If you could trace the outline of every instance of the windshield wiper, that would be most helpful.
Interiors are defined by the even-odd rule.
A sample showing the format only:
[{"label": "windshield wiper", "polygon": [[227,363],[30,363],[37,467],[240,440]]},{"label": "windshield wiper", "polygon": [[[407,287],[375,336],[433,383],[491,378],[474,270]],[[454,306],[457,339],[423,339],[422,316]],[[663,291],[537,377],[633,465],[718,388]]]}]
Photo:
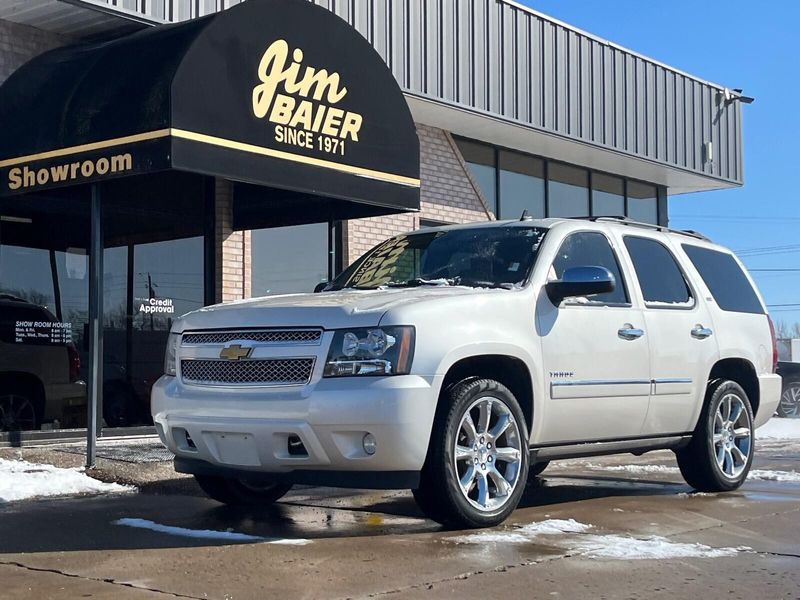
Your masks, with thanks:
[{"label": "windshield wiper", "polygon": [[461,277],[449,278],[425,279],[420,277],[404,281],[391,281],[382,285],[386,287],[409,287],[432,286],[453,286],[460,285]]},{"label": "windshield wiper", "polygon": [[516,284],[505,282],[497,282],[477,280],[464,280],[466,281],[461,281],[461,285],[472,287],[477,287],[497,289],[515,289],[519,286]]}]

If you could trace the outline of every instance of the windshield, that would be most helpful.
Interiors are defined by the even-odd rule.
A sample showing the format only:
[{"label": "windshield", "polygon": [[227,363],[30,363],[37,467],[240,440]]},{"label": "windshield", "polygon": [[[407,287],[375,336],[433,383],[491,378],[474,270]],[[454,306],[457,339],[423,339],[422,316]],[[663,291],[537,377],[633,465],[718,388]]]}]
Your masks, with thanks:
[{"label": "windshield", "polygon": [[375,247],[352,265],[327,286],[326,291],[346,288],[373,289],[384,286],[393,287],[431,285],[458,285],[509,288],[518,287],[524,283],[530,271],[546,230],[538,227],[498,226],[423,232],[394,237]]}]

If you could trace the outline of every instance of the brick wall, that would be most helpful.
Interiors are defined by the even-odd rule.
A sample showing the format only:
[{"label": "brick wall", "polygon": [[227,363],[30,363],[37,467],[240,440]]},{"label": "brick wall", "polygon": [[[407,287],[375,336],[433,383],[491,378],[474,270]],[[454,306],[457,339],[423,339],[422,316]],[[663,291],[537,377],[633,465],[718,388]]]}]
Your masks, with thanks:
[{"label": "brick wall", "polygon": [[217,177],[215,183],[215,210],[216,214],[215,235],[216,259],[216,302],[228,302],[251,297],[251,231],[232,231],[233,186],[231,182]]},{"label": "brick wall", "polygon": [[29,26],[21,25],[0,19],[0,84],[4,81],[18,68],[35,56],[55,47],[66,45],[72,41],[69,37],[43,31]]},{"label": "brick wall", "polygon": [[462,223],[493,219],[494,215],[488,211],[486,203],[452,139],[448,132],[431,126],[417,124],[417,130],[420,140],[421,208],[420,213],[409,213],[349,221],[343,227],[344,264],[349,264],[378,243],[394,235],[419,228],[420,218],[449,223]]}]

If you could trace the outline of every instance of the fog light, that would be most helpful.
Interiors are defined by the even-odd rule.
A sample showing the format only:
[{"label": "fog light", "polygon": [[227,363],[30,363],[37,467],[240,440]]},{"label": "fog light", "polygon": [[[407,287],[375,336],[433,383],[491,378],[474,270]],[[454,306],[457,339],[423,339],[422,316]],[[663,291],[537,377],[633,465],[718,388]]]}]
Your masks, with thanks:
[{"label": "fog light", "polygon": [[362,443],[365,453],[369,455],[373,455],[376,451],[377,443],[374,435],[370,433],[366,433],[363,438]]}]

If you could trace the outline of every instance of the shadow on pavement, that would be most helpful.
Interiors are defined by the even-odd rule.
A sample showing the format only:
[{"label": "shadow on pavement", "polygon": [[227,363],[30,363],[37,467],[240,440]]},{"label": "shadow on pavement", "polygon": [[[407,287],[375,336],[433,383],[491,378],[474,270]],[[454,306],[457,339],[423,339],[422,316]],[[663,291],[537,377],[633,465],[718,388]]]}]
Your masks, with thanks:
[{"label": "shadow on pavement", "polygon": [[[167,488],[152,489],[150,493],[44,500],[8,504],[0,507],[0,553],[40,552],[217,546],[236,542],[179,536],[112,524],[119,518],[145,519],[159,524],[195,530],[229,531],[265,538],[261,541],[378,536],[438,532],[441,527],[423,517],[409,492],[346,490],[327,488],[299,488],[274,506],[259,508],[229,507],[192,494],[191,488],[182,488],[179,494],[170,494]],[[566,504],[599,498],[671,495],[690,488],[676,483],[644,481],[607,477],[545,475],[529,482],[519,508],[532,508]]]}]

